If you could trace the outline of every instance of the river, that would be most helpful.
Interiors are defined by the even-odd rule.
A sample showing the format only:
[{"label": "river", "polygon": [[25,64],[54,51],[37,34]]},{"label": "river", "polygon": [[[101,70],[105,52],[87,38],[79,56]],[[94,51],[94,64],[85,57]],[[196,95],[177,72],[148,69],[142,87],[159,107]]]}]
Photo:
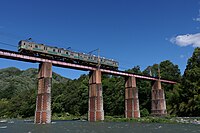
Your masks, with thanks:
[{"label": "river", "polygon": [[200,125],[190,124],[169,124],[149,123],[143,123],[123,122],[98,122],[78,121],[54,121],[50,124],[34,124],[33,121],[21,120],[10,120],[6,121],[1,121],[0,124],[0,133],[200,133]]}]

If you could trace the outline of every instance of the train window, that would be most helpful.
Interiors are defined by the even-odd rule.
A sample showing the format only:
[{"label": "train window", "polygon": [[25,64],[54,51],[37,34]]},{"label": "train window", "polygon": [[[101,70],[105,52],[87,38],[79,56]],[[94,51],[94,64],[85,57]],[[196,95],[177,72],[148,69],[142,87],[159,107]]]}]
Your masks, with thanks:
[{"label": "train window", "polygon": [[53,49],[53,52],[55,52],[55,49]]},{"label": "train window", "polygon": [[35,48],[38,48],[37,44],[36,46],[35,44]]}]

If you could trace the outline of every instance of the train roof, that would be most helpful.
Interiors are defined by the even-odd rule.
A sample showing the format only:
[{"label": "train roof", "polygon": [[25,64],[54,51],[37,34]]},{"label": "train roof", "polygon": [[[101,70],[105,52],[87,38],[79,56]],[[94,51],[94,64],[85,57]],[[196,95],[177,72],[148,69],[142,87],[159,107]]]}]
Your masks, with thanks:
[{"label": "train roof", "polygon": [[[97,56],[90,54],[78,52],[70,50],[63,48],[59,48],[55,46],[51,46],[44,44],[40,43],[36,43],[32,41],[26,40],[20,40],[19,43],[23,41],[29,43],[40,45],[46,46],[47,47],[56,48],[57,49],[69,51],[75,53],[84,54],[85,55],[97,57]],[[100,57],[100,59],[104,59],[115,62],[119,63],[119,62],[113,59],[106,58],[104,57]]]}]

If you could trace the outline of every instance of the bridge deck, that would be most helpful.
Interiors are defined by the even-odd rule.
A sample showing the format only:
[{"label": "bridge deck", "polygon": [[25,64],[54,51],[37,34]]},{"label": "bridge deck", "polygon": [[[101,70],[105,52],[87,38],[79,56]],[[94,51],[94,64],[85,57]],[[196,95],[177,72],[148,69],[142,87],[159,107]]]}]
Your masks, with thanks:
[{"label": "bridge deck", "polygon": [[[68,63],[66,62],[53,60],[41,58],[39,57],[30,56],[21,54],[17,52],[11,51],[0,49],[0,58],[4,58],[9,59],[22,61],[36,63],[47,62],[52,63],[52,65],[60,67],[70,68],[79,70],[90,71],[96,70],[96,68],[88,66],[81,65],[77,64]],[[135,76],[137,78],[148,80],[152,80],[154,81],[159,79],[157,78],[148,76],[140,75],[132,73],[130,73],[122,71],[114,70],[101,69],[100,68],[101,72],[114,75],[123,76]],[[159,80],[162,82],[168,83],[172,84],[174,84],[177,82],[161,79]]]}]

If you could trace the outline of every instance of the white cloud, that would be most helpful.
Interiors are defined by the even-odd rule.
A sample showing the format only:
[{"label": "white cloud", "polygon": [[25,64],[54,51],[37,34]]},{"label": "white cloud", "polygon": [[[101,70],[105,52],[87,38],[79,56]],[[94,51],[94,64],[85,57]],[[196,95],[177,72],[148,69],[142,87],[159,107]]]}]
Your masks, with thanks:
[{"label": "white cloud", "polygon": [[170,43],[171,42],[180,46],[187,46],[192,45],[194,47],[200,47],[200,33],[196,33],[198,34],[193,34],[179,35],[175,37],[173,37],[170,39]]},{"label": "white cloud", "polygon": [[192,20],[199,22],[200,22],[200,17],[196,18],[195,18]]},{"label": "white cloud", "polygon": [[200,8],[199,10],[198,17],[192,19],[195,20],[193,21],[200,22]]}]

